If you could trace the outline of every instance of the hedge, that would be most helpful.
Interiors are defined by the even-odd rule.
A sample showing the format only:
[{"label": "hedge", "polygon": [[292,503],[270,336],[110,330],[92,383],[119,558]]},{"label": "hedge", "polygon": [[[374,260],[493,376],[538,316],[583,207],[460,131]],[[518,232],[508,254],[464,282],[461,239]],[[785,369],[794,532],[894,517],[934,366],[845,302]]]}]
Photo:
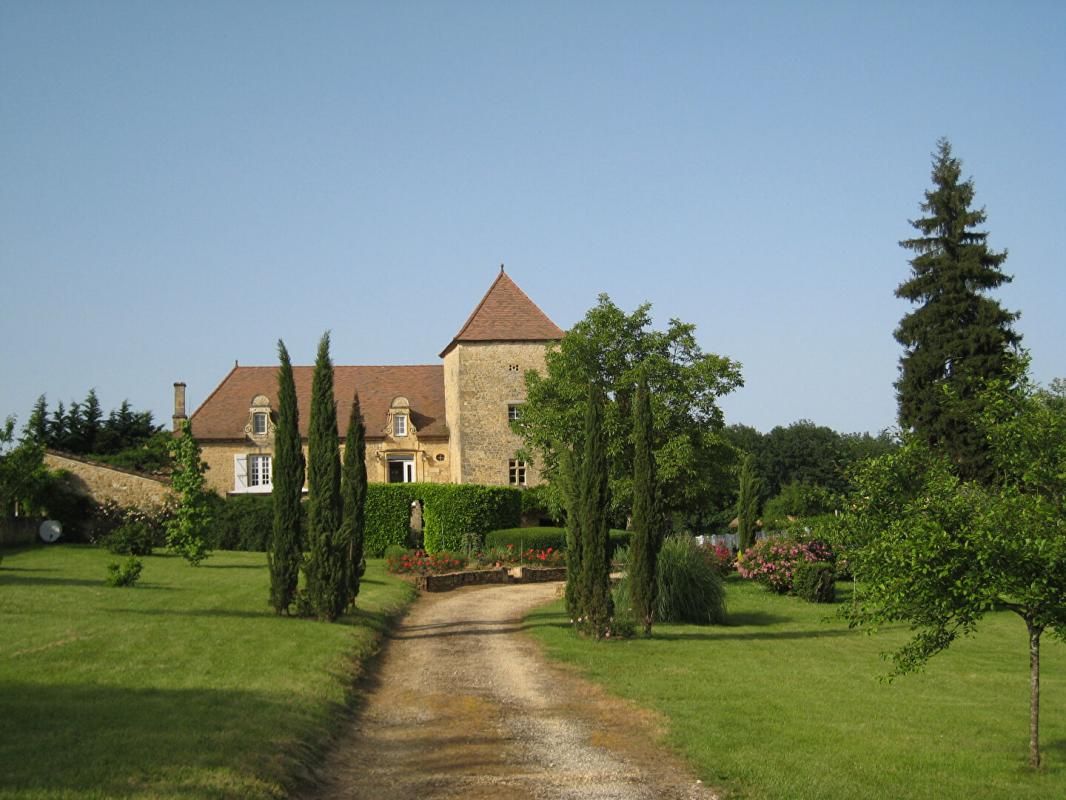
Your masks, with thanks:
[{"label": "hedge", "polygon": [[420,487],[420,498],[423,502],[424,541],[427,552],[456,551],[467,549],[479,549],[483,544],[485,535],[494,529],[517,525],[521,516],[521,490],[509,487],[468,484],[427,484]]},{"label": "hedge", "polygon": [[835,603],[835,576],[834,565],[826,562],[810,562],[803,560],[795,565],[793,579],[793,593],[809,602],[816,603]]},{"label": "hedge", "polygon": [[[365,554],[369,557],[382,557],[389,546],[407,547],[412,502],[421,501],[423,505],[423,531],[426,550],[431,553],[447,550],[461,550],[469,536],[474,547],[480,547],[487,532],[497,528],[513,526],[519,523],[522,491],[514,488],[474,485],[399,483],[383,484],[371,483],[368,487],[365,511],[366,519]],[[212,549],[264,551],[268,548],[273,524],[273,504],[271,495],[249,495],[221,497],[212,504],[213,522],[209,545]]]},{"label": "hedge", "polygon": [[[552,548],[557,550],[565,548],[566,534],[565,528],[555,527],[522,527],[492,530],[485,537],[485,545],[487,549],[511,546],[519,550]],[[630,545],[632,532],[618,529],[610,529],[609,534],[609,557],[618,547]]]}]

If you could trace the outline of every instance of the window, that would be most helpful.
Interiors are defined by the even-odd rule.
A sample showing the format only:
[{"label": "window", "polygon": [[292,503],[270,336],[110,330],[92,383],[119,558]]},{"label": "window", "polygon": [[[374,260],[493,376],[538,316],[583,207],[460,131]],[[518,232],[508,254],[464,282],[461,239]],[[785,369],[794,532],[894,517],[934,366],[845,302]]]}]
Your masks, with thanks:
[{"label": "window", "polygon": [[509,461],[509,483],[512,485],[526,485],[526,471],[527,467],[526,462],[513,459]]},{"label": "window", "polygon": [[394,436],[399,437],[403,437],[407,435],[407,416],[403,414],[396,414],[393,419],[394,423]]},{"label": "window", "polygon": [[518,421],[521,417],[521,408],[520,404],[508,404],[508,421]]},{"label": "window", "polygon": [[258,435],[263,435],[267,433],[267,422],[268,414],[260,412],[253,414],[253,434]]},{"label": "window", "polygon": [[248,485],[249,489],[253,489],[258,488],[262,489],[270,487],[272,482],[271,464],[271,457],[267,455],[250,455],[248,458]]}]

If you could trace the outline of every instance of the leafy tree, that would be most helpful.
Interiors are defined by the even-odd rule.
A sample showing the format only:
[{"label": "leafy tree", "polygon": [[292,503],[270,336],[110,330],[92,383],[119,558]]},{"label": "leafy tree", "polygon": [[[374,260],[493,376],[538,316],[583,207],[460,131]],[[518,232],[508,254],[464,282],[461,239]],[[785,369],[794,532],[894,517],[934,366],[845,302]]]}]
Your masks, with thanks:
[{"label": "leafy tree", "polygon": [[365,428],[362,417],[358,393],[354,397],[346,436],[341,478],[341,492],[343,507],[340,541],[347,544],[347,603],[353,603],[358,594],[364,567],[365,511],[367,492],[367,475],[365,463]]},{"label": "leafy tree", "polygon": [[178,493],[180,499],[173,516],[167,523],[167,545],[195,567],[208,556],[207,535],[211,520],[210,493],[204,487],[204,474],[207,465],[202,461],[200,449],[193,435],[190,422],[186,421],[180,435],[173,440],[174,469],[171,480],[173,489]]},{"label": "leafy tree", "polygon": [[27,437],[16,445],[14,436],[15,418],[9,416],[0,427],[0,516],[11,516],[28,501],[32,503],[47,475],[47,471],[43,464],[43,449]]},{"label": "leafy tree", "polygon": [[657,599],[657,560],[662,541],[661,523],[657,516],[654,454],[652,450],[652,425],[650,395],[647,379],[642,376],[637,392],[634,413],[634,459],[632,539],[629,569],[632,606],[637,619],[642,623],[645,636],[651,636]]},{"label": "leafy tree", "polygon": [[778,494],[764,504],[763,516],[766,523],[779,522],[789,517],[806,518],[833,512],[837,507],[838,503],[835,495],[823,486],[794,481],[783,487]]},{"label": "leafy tree", "polygon": [[578,492],[578,537],[581,541],[581,595],[583,606],[578,628],[598,639],[608,634],[613,610],[609,584],[608,525],[607,510],[609,506],[608,463],[603,411],[604,403],[602,391],[592,384],[587,402],[583,440],[584,446],[580,467]]},{"label": "leafy tree", "polygon": [[278,615],[287,613],[296,593],[302,556],[300,536],[301,504],[305,470],[294,377],[289,354],[283,342],[279,340],[278,400],[279,404],[276,426],[273,468],[273,527],[268,558],[271,580],[271,603]]},{"label": "leafy tree", "polygon": [[308,543],[310,552],[305,563],[307,594],[311,610],[322,620],[334,621],[343,611],[348,602],[346,582],[348,549],[339,540],[341,510],[340,489],[340,468],[333,369],[329,353],[330,338],[328,331],[320,340],[313,376],[308,443]]},{"label": "leafy tree", "polygon": [[994,478],[991,483],[959,478],[954,463],[915,435],[897,452],[866,463],[858,472],[850,509],[842,519],[842,543],[856,582],[855,601],[848,614],[854,626],[907,620],[918,633],[893,656],[894,675],[916,670],[960,636],[972,635],[984,613],[1000,607],[1019,615],[1027,626],[1030,661],[1030,766],[1039,766],[1039,719],[1040,637],[1046,629],[1066,639],[1066,433],[1066,416],[1024,381],[1019,389],[1007,378],[997,380],[977,399],[984,410],[973,426],[985,435]]},{"label": "leafy tree", "polygon": [[741,466],[737,504],[738,540],[738,549],[742,552],[751,547],[755,540],[755,530],[758,513],[758,502],[760,487],[760,481],[756,475],[754,457],[749,454],[744,457]]},{"label": "leafy tree", "polygon": [[[896,289],[897,296],[919,306],[902,318],[894,336],[904,348],[897,385],[900,425],[915,432],[932,447],[942,447],[964,478],[987,478],[989,470],[988,445],[976,423],[982,411],[979,392],[985,382],[1006,375],[1021,337],[1011,326],[1019,315],[1005,310],[985,293],[1013,280],[1000,269],[1008,254],[988,248],[988,234],[975,228],[986,221],[985,209],[972,209],[975,191],[972,180],[961,181],[961,162],[953,156],[949,141],[940,139],[933,158],[932,179],[934,187],[926,192],[921,208],[926,215],[910,223],[921,236],[900,242],[900,246],[917,254],[911,261],[911,276]],[[944,388],[948,387],[955,400],[948,401]]]},{"label": "leafy tree", "polygon": [[665,331],[651,330],[650,304],[640,305],[631,315],[624,312],[605,295],[547,354],[545,373],[526,373],[527,399],[521,418],[513,424],[524,439],[528,457],[538,456],[556,494],[554,506],[561,506],[559,478],[564,451],[581,438],[590,382],[603,387],[606,400],[603,421],[612,517],[620,523],[632,508],[634,390],[641,370],[646,371],[652,398],[654,427],[653,442],[663,514],[681,512],[692,515],[711,513],[728,495],[728,474],[734,454],[720,435],[723,422],[717,399],[742,384],[739,365],[727,358],[703,352],[695,340],[694,326],[672,319]]}]

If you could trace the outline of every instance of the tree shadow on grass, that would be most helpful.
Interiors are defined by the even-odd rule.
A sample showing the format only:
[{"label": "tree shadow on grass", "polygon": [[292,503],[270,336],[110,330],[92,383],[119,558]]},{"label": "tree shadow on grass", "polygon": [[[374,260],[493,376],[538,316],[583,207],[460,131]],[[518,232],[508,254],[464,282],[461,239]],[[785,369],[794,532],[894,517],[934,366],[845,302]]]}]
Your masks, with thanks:
[{"label": "tree shadow on grass", "polygon": [[753,626],[763,626],[780,624],[792,621],[792,618],[760,611],[747,611],[736,613],[727,613],[726,626],[730,627]]},{"label": "tree shadow on grass", "polygon": [[277,617],[271,609],[265,607],[263,611],[256,611],[225,609],[157,609],[129,608],[116,608],[103,610],[107,613],[122,614],[133,614],[149,616],[209,617],[226,617],[250,619],[255,618]]},{"label": "tree shadow on grass", "polygon": [[717,626],[710,625],[701,627],[691,626],[695,629],[682,632],[662,632],[658,629],[655,630],[654,638],[670,641],[698,640],[713,641],[753,641],[764,640],[771,641],[826,638],[858,635],[854,631],[843,629],[818,629],[808,630],[732,632],[729,626]]},{"label": "tree shadow on grass", "polygon": [[0,687],[5,712],[0,719],[0,796],[102,796],[120,798],[134,796],[199,797],[216,796],[220,778],[234,788],[234,798],[256,783],[250,765],[270,761],[277,765],[276,754],[259,752],[270,740],[259,732],[263,729],[284,730],[290,710],[269,694],[237,690],[185,689],[136,689],[110,686],[2,681]]},{"label": "tree shadow on grass", "polygon": [[[40,577],[36,576],[30,577],[25,577],[18,575],[5,575],[6,570],[0,569],[0,586],[74,586],[99,588],[107,585],[104,578],[96,579],[89,579]],[[145,584],[142,588],[163,589],[169,589],[173,587]]]},{"label": "tree shadow on grass", "polygon": [[219,570],[226,569],[257,570],[263,570],[267,568],[267,563],[257,564],[213,564],[208,562],[204,562],[197,566],[201,569]]}]

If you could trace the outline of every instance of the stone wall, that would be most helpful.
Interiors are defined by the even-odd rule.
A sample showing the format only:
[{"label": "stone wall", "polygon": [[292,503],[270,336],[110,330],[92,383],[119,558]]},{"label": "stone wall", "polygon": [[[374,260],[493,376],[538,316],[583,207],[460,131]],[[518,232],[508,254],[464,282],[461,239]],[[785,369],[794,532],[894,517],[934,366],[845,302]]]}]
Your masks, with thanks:
[{"label": "stone wall", "polygon": [[[509,484],[509,462],[523,443],[521,437],[512,431],[508,417],[508,406],[524,404],[526,397],[524,375],[527,370],[545,371],[546,344],[533,342],[495,343],[457,343],[445,357],[445,390],[449,430],[452,438],[452,482],[503,485]],[[539,471],[531,465],[527,468],[526,485],[535,485],[541,482]]]},{"label": "stone wall", "polygon": [[37,541],[39,528],[42,518],[18,517],[16,518],[0,518],[0,546],[13,546],[33,543]]},{"label": "stone wall", "polygon": [[550,568],[543,568],[520,566],[512,568],[502,567],[491,569],[477,570],[431,575],[419,576],[416,581],[418,588],[423,591],[436,592],[447,591],[464,586],[519,583],[566,581],[566,567]]},{"label": "stone wall", "polygon": [[83,460],[73,456],[48,450],[44,457],[44,462],[50,469],[63,470],[70,475],[70,483],[74,490],[100,503],[110,500],[124,507],[145,508],[156,508],[164,504],[173,494],[170,484],[164,480],[139,473]]}]

